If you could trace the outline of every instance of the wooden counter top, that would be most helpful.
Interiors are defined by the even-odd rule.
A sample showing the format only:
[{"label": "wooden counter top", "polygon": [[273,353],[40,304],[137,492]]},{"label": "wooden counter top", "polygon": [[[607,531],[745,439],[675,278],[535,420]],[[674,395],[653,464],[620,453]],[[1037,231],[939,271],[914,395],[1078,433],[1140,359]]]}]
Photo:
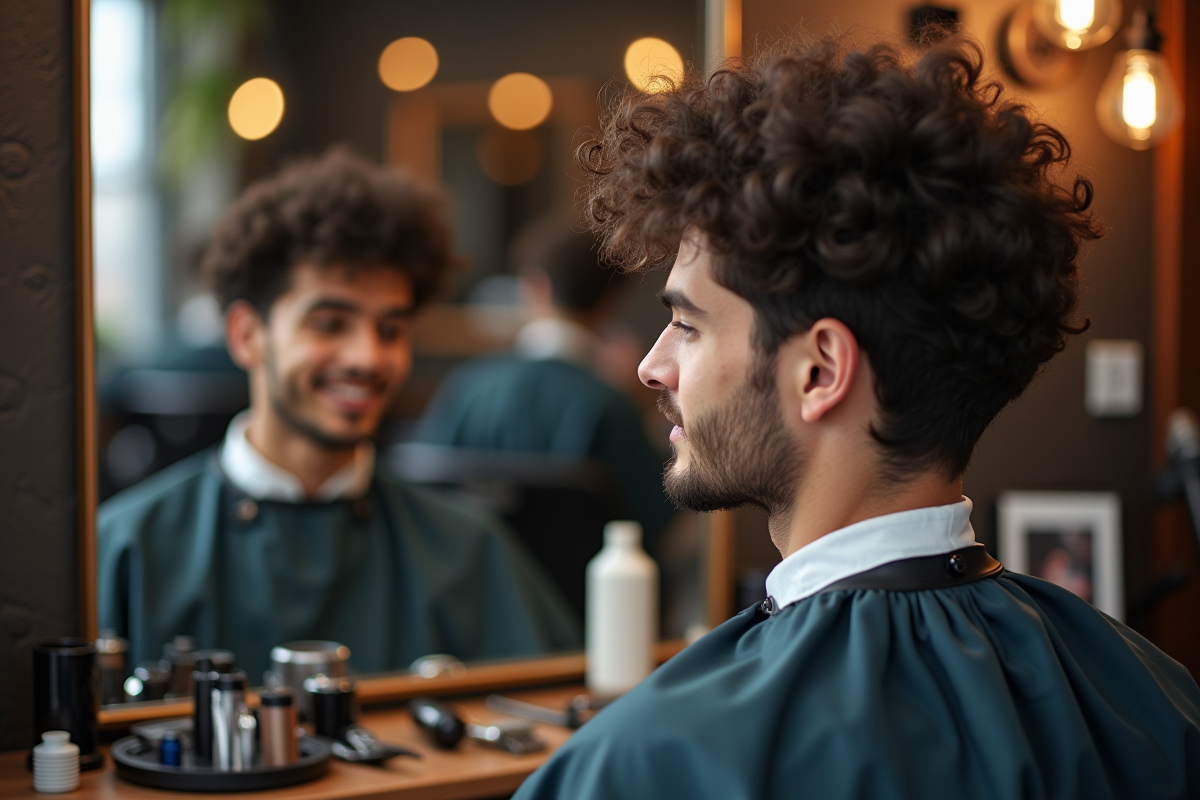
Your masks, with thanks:
[{"label": "wooden counter top", "polygon": [[[420,752],[423,759],[397,757],[381,767],[351,764],[332,759],[329,773],[316,781],[282,789],[250,793],[213,795],[187,792],[169,792],[132,784],[118,777],[108,752],[103,769],[82,773],[80,789],[60,796],[35,793],[32,787],[32,773],[25,769],[25,751],[0,753],[0,796],[9,800],[46,800],[55,796],[71,800],[181,800],[191,797],[218,797],[235,800],[239,798],[265,800],[314,800],[390,798],[397,800],[456,800],[470,798],[490,798],[510,794],[570,736],[570,730],[549,725],[536,725],[537,735],[548,743],[546,751],[518,757],[465,739],[455,751],[438,750],[418,731],[406,709],[392,709],[365,713],[362,720],[381,740],[399,743]],[[571,698],[583,690],[579,685],[506,694],[562,709]],[[500,716],[488,710],[482,697],[463,701],[448,701],[466,721],[484,722]]]}]

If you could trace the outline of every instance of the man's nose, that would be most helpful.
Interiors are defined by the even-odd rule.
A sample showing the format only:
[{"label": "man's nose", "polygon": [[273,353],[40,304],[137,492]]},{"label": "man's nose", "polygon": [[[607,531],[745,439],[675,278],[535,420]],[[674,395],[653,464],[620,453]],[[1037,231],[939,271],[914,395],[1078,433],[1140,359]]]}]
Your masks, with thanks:
[{"label": "man's nose", "polygon": [[657,390],[667,389],[673,391],[677,389],[678,369],[671,347],[665,342],[667,330],[664,330],[654,345],[641,362],[638,369],[638,376],[642,383],[648,387]]},{"label": "man's nose", "polygon": [[343,353],[344,360],[353,366],[373,370],[378,368],[383,362],[386,349],[379,333],[373,326],[365,325],[358,327]]}]

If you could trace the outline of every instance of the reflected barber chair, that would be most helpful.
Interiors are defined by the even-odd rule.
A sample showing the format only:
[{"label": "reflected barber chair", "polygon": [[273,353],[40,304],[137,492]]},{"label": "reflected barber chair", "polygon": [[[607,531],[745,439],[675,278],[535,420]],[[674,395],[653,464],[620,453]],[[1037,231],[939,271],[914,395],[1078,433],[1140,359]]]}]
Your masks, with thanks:
[{"label": "reflected barber chair", "polygon": [[605,523],[624,514],[607,469],[591,460],[541,454],[474,450],[404,442],[389,449],[388,460],[393,472],[408,482],[458,489],[483,508],[505,520],[550,576],[582,619],[584,611],[585,573],[587,562],[601,549]]},{"label": "reflected barber chair", "polygon": [[100,437],[99,490],[101,500],[172,464],[221,441],[231,419],[249,403],[246,374],[234,365],[224,348],[178,349],[145,366],[123,370],[99,386]]}]

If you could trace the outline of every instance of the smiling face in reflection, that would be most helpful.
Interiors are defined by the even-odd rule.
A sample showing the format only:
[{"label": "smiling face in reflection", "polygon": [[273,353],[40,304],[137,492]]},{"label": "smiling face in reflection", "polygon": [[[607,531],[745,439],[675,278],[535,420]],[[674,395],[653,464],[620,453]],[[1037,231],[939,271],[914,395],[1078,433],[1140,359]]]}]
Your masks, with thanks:
[{"label": "smiling face in reflection", "polygon": [[374,435],[388,406],[410,372],[412,361],[410,332],[413,309],[412,281],[399,269],[383,266],[366,267],[341,265],[321,266],[303,263],[293,269],[289,288],[273,302],[260,335],[260,356],[251,368],[256,404],[265,398],[266,405],[254,412],[270,426],[276,422],[324,448],[349,448]]}]

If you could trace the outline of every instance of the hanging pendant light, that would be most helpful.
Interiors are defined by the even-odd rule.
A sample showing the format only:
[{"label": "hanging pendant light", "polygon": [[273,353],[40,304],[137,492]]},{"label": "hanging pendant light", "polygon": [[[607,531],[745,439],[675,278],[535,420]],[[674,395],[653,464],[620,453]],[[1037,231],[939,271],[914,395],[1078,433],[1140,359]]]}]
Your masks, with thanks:
[{"label": "hanging pendant light", "polygon": [[1127,48],[1116,55],[1113,66],[1098,95],[1096,107],[1098,119],[1103,130],[1115,141],[1130,148],[1142,150],[1154,147],[1174,129],[1182,119],[1182,106],[1180,96],[1161,52],[1162,37],[1154,27],[1152,16],[1140,10],[1135,12],[1128,32]]},{"label": "hanging pendant light", "polygon": [[1034,22],[1040,32],[1053,43],[1072,51],[1083,50],[1098,46],[1112,38],[1120,24],[1122,11],[1120,0],[1034,0],[1033,15]]}]

